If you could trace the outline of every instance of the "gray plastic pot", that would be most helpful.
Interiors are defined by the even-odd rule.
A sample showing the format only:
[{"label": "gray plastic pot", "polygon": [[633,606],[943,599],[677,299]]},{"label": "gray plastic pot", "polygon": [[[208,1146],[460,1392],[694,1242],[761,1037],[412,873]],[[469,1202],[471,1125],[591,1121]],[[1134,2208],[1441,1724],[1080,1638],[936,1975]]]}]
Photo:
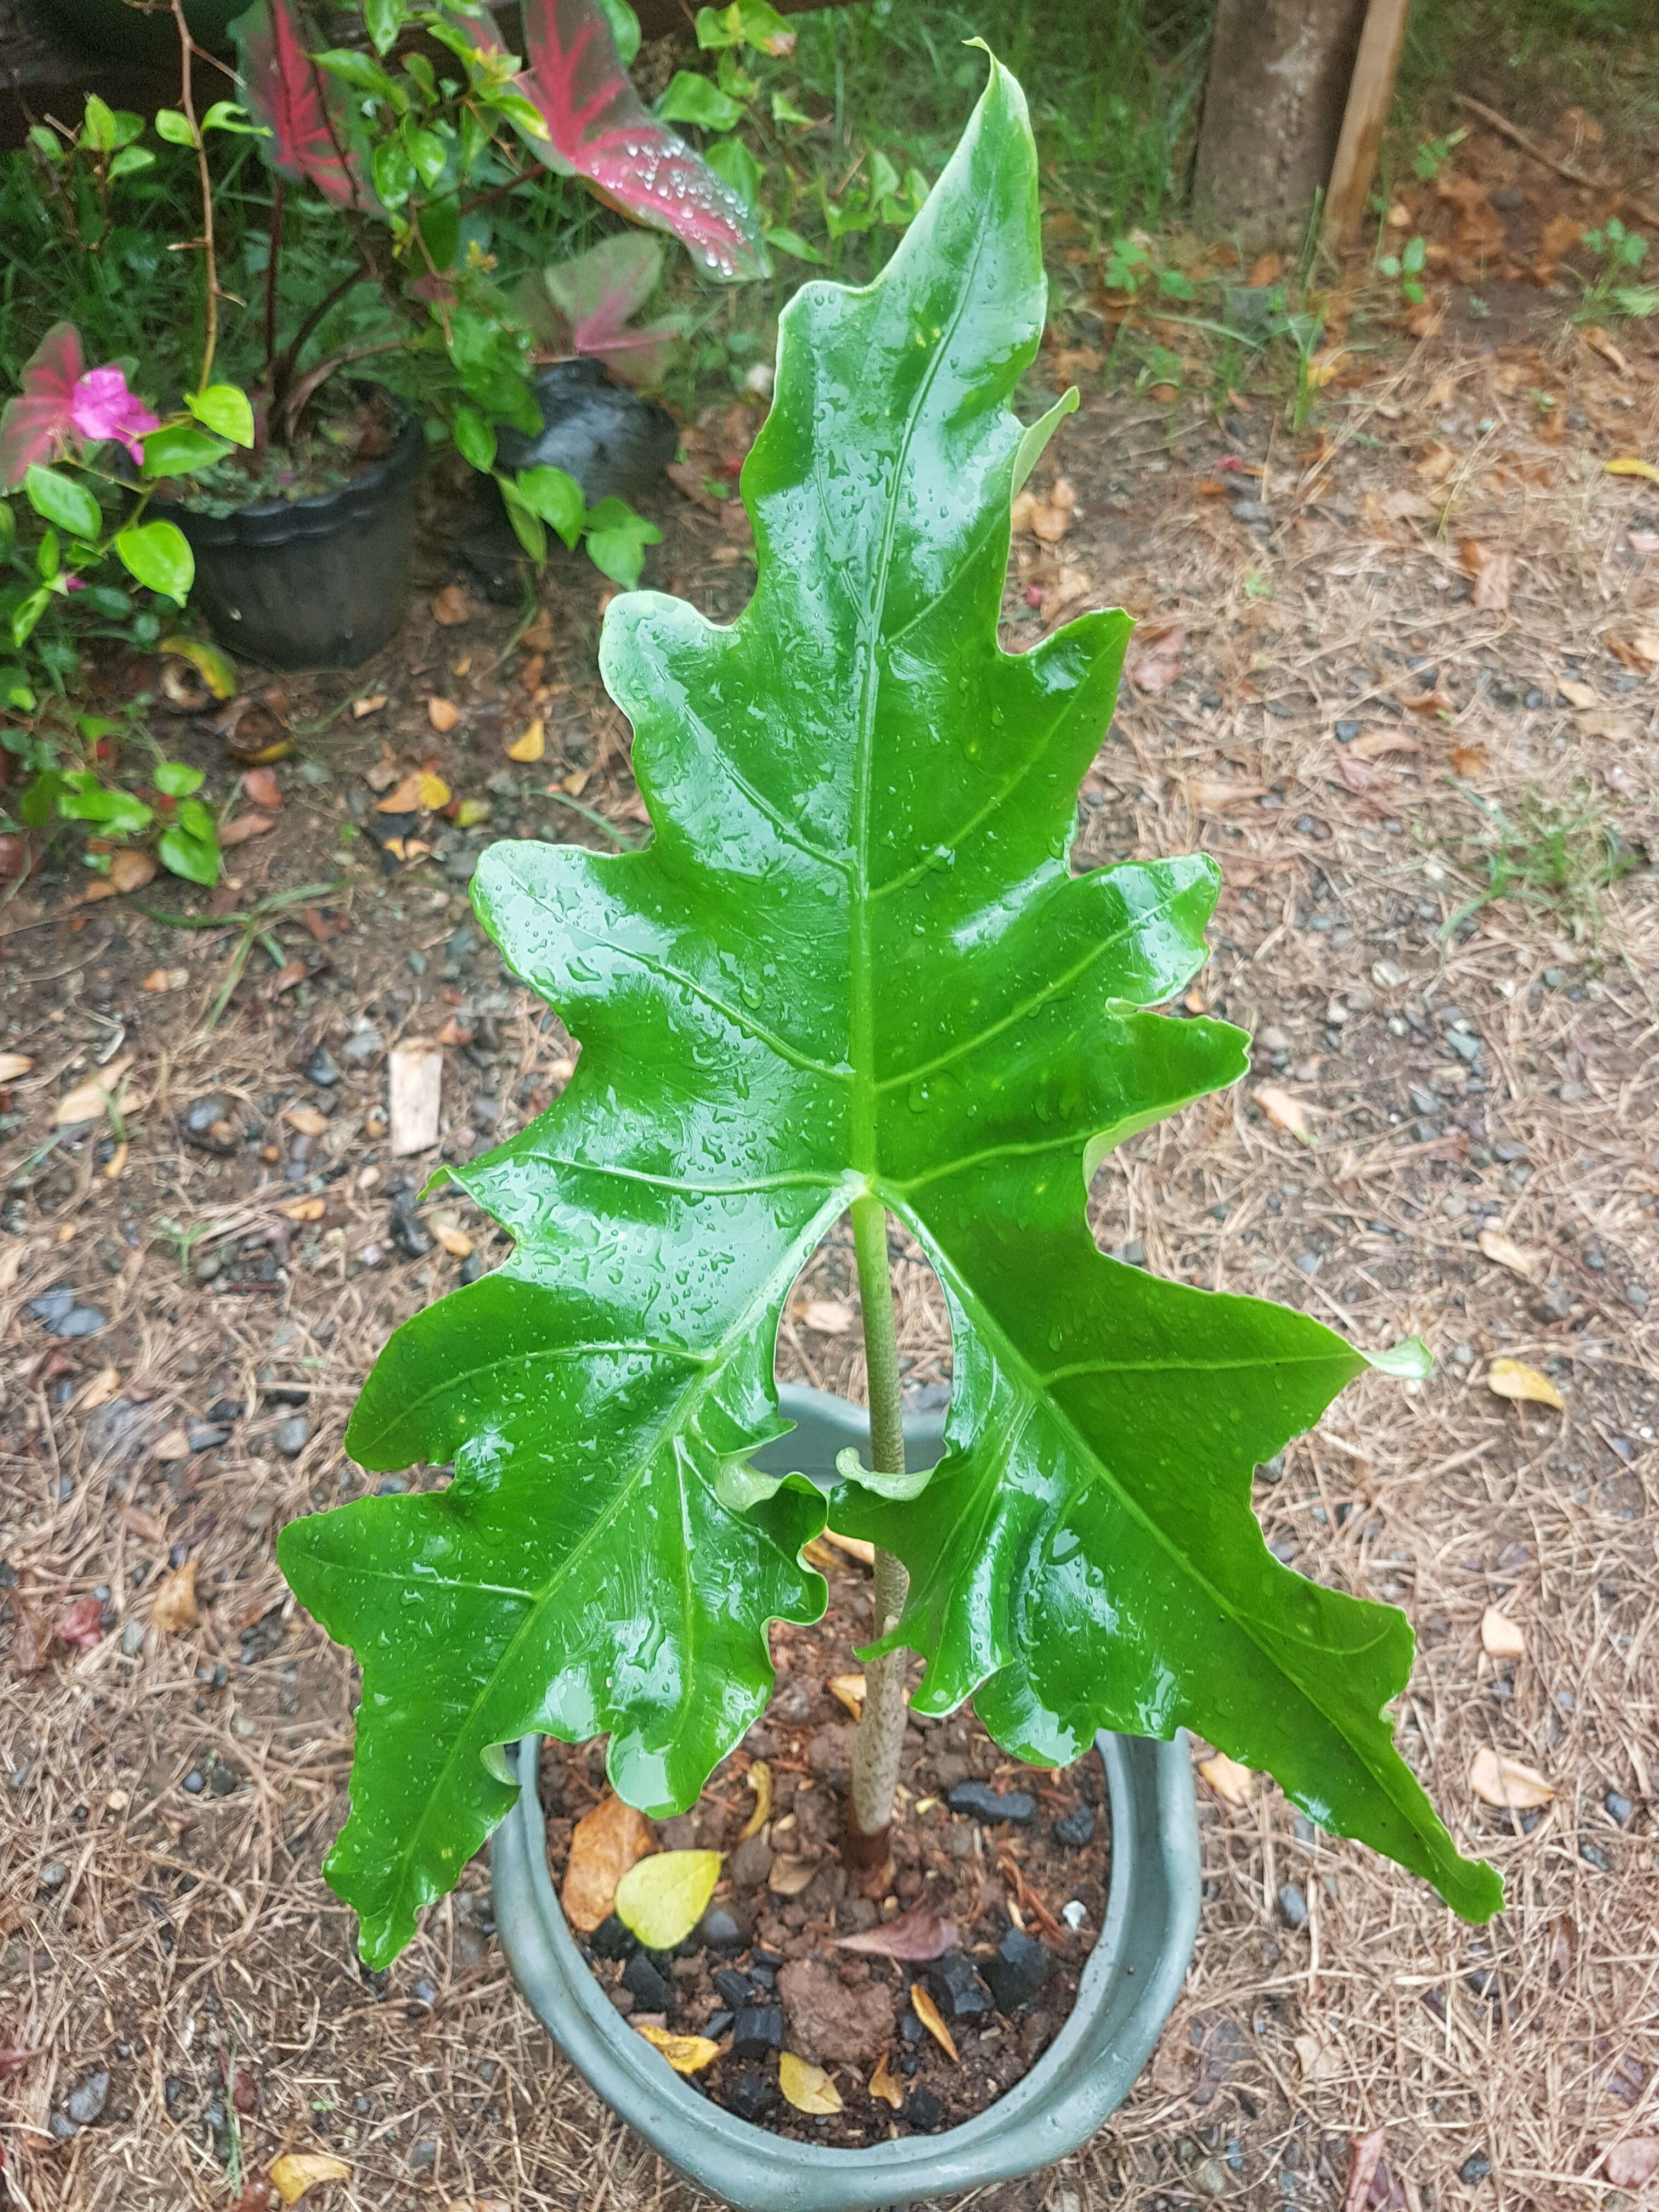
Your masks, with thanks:
[{"label": "gray plastic pot", "polygon": [[[741,2212],[862,2212],[985,2185],[1036,2171],[1078,2148],[1123,2100],[1153,2047],[1184,1978],[1196,1930],[1201,1884],[1193,1787],[1185,1735],[1169,1744],[1101,1734],[1096,1744],[1105,1770],[1112,1824],[1110,1881],[1105,1924],[1084,1972],[1073,2014],[1036,2066],[1012,2090],[974,2119],[939,2135],[914,2135],[860,2150],[820,2148],[776,2136],[726,2112],[684,2081],[612,2008],[568,1929],[552,1886],[536,1778],[539,1737],[526,1737],[518,1748],[520,1796],[491,1845],[497,1931],[518,1985],[561,2050],[600,2097],[683,2175]],[[868,1449],[865,1413],[820,1391],[784,1387],[779,1395],[796,1432],[757,1457],[760,1464],[830,1480],[836,1452],[849,1443]],[[942,1450],[941,1416],[906,1422],[913,1464],[933,1464]]]}]

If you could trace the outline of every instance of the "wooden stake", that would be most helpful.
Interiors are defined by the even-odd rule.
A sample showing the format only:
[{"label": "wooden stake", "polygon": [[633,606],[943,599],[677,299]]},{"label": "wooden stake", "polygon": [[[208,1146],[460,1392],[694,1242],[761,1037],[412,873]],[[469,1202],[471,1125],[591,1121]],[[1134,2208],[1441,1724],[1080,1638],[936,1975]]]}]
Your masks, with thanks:
[{"label": "wooden stake", "polygon": [[1322,243],[1328,252],[1340,252],[1350,243],[1359,228],[1376,170],[1382,134],[1387,120],[1403,49],[1410,0],[1370,0],[1362,33],[1327,196]]}]

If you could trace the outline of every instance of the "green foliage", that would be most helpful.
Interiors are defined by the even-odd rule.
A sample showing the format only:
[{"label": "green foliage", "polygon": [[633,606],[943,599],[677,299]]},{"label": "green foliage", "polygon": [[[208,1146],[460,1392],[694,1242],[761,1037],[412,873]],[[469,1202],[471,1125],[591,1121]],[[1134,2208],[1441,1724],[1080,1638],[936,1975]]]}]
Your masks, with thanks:
[{"label": "green foliage", "polygon": [[1589,322],[1613,314],[1639,320],[1659,312],[1659,289],[1631,283],[1647,257],[1648,241],[1639,234],[1630,232],[1616,216],[1610,216],[1601,227],[1585,231],[1582,242],[1601,264],[1586,286],[1577,319]]},{"label": "green foliage", "polygon": [[1579,939],[1594,941],[1601,931],[1601,893],[1643,865],[1642,854],[1623,842],[1602,806],[1581,786],[1570,805],[1554,801],[1534,787],[1523,793],[1516,816],[1455,778],[1452,786],[1480,817],[1478,834],[1455,836],[1442,848],[1479,887],[1455,908],[1439,933],[1449,939],[1487,905],[1508,897],[1553,915]]},{"label": "green foliage", "polygon": [[[1078,791],[1113,708],[1128,619],[1088,614],[1022,657],[997,647],[1012,486],[1035,447],[1007,404],[1045,326],[1034,150],[1018,85],[994,64],[990,85],[939,185],[873,287],[807,286],[782,316],[775,402],[742,474],[759,561],[756,596],[729,627],[656,593],[613,601],[600,647],[606,685],[628,717],[654,842],[620,858],[508,841],[484,854],[473,895],[489,934],[583,1042],[575,1077],[550,1112],[454,1178],[514,1239],[501,1270],[416,1315],[386,1345],[349,1420],[346,1449],[369,1470],[454,1462],[447,1489],[367,1499],[288,1526],[278,1558],[298,1595],[364,1666],[351,1814],[327,1874],[360,1914],[364,1956],[385,1965],[513,1801],[498,1746],[534,1729],[576,1741],[607,1732],[611,1781],[651,1813],[682,1809],[763,1708],[771,1679],[765,1624],[817,1617],[824,1587],[799,1559],[826,1508],[800,1478],[757,1475],[748,1455],[779,1431],[773,1364],[783,1303],[805,1258],[852,1201],[879,1201],[919,1239],[945,1290],[957,1350],[946,1457],[911,1503],[847,1482],[834,1513],[900,1553],[914,1580],[897,1638],[923,1654],[922,1709],[943,1711],[967,1695],[1009,1749],[1047,1762],[1075,1758],[1100,1724],[1166,1736],[1183,1723],[1280,1778],[1309,1813],[1425,1872],[1471,1917],[1496,1909],[1497,1877],[1458,1858],[1380,1717],[1404,1686],[1413,1648],[1405,1617],[1296,1577],[1270,1556],[1249,1509],[1250,1475],[1368,1362],[1319,1323],[1287,1310],[1161,1281],[1102,1256],[1086,1229],[1087,1182],[1109,1148],[1243,1070],[1247,1040],[1224,1024],[1154,1014],[1199,968],[1218,871],[1205,856],[1071,872]],[[1372,1364],[1422,1373],[1415,1344]]]},{"label": "green foliage", "polygon": [[1379,257],[1376,264],[1379,272],[1397,283],[1401,299],[1408,304],[1420,304],[1425,295],[1421,278],[1426,262],[1426,242],[1420,234],[1413,234],[1398,255],[1390,253]]}]

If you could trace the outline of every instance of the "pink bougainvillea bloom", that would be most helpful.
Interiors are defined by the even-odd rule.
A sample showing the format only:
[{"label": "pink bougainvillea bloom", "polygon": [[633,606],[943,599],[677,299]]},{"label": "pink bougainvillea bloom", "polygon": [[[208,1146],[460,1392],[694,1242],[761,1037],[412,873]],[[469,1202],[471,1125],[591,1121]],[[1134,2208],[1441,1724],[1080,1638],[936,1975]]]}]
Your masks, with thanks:
[{"label": "pink bougainvillea bloom", "polygon": [[121,443],[134,460],[142,460],[141,436],[159,428],[158,418],[130,391],[122,368],[108,364],[82,374],[74,385],[70,404],[70,419],[76,430],[88,441],[116,441]]},{"label": "pink bougainvillea bloom", "polygon": [[0,489],[11,491],[21,484],[30,465],[48,463],[65,449],[74,431],[70,411],[76,386],[83,372],[80,339],[73,325],[66,321],[53,325],[22,370],[20,392],[8,402],[0,416]]}]

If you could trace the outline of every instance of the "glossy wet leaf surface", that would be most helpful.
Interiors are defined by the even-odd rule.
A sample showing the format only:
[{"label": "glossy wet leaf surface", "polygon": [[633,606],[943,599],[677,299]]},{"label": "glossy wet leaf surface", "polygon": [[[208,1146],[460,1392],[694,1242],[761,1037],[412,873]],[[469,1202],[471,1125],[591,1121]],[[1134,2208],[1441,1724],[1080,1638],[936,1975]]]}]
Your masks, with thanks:
[{"label": "glossy wet leaf surface", "polygon": [[996,69],[961,148],[878,283],[862,293],[810,285],[783,313],[775,407],[743,471],[760,573],[754,600],[728,629],[656,593],[613,601],[600,648],[607,687],[635,725],[634,764],[655,833],[647,850],[619,857],[510,842],[483,855],[473,896],[489,934],[583,1044],[574,1079],[547,1115],[454,1177],[515,1239],[505,1267],[405,1323],[383,1352],[351,1420],[347,1449],[368,1469],[454,1462],[447,1490],[364,1500],[284,1531],[280,1558],[299,1595],[363,1664],[352,1815],[327,1871],[362,1916],[364,1954],[383,1965],[512,1802],[495,1747],[535,1728],[574,1741],[606,1733],[614,1787],[649,1813],[681,1810],[762,1709],[772,1680],[765,1623],[817,1617],[824,1586],[798,1555],[826,1517],[817,1493],[747,1471],[744,1455],[778,1431],[772,1364],[782,1303],[803,1261],[854,1196],[876,1194],[927,1249],[950,1302],[956,1362],[947,1455],[918,1497],[837,1491],[835,1527],[896,1550],[914,1577],[897,1636],[927,1661],[917,1707],[942,1712],[969,1694],[1002,1744],[1045,1763],[1073,1759],[1099,1725],[1166,1736],[1182,1723],[1279,1780],[1314,1817],[1390,1851],[1477,1917],[1499,1901],[1496,1876],[1460,1861],[1380,1717],[1411,1665],[1405,1618],[1305,1582],[1272,1559],[1250,1510],[1250,1475],[1366,1364],[1322,1325],[1285,1310],[1165,1283],[1100,1255],[1085,1225],[1086,1182],[1111,1146],[1243,1071],[1245,1039],[1220,1023],[1155,1014],[1200,966],[1218,872],[1205,857],[1070,873],[1077,789],[1110,716],[1128,623],[1088,614],[1020,658],[995,642],[1022,428],[1007,404],[1044,326],[1035,159],[1018,86]]}]

